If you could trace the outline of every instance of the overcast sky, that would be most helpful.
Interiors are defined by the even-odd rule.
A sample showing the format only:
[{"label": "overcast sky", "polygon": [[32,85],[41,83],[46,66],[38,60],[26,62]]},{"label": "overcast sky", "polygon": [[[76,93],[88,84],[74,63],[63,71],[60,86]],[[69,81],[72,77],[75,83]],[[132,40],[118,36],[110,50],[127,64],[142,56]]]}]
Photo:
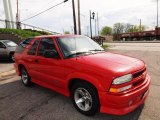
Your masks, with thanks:
[{"label": "overcast sky", "polygon": [[[138,25],[141,18],[142,20],[142,24],[149,26],[150,29],[153,29],[156,24],[156,0],[80,0],[81,10],[81,16],[82,32],[86,34],[87,32],[87,26],[89,26],[89,10],[100,13],[99,14],[99,20],[100,28],[104,26],[110,26],[112,27],[114,23],[120,22],[125,23],[129,23],[134,25]],[[56,7],[49,11],[41,15],[29,20],[23,22],[25,23],[52,30],[53,31],[57,32],[70,31],[73,29],[72,5],[72,0],[69,0],[69,1],[57,7]],[[64,0],[19,0],[20,12],[20,19],[23,20],[44,10]],[[5,19],[4,12],[3,4],[3,0],[0,0],[0,19]],[[15,19],[16,9],[16,0],[11,0],[13,9],[14,17]],[[93,23],[93,28],[94,26],[94,21]],[[76,3],[77,0],[75,0]]]}]

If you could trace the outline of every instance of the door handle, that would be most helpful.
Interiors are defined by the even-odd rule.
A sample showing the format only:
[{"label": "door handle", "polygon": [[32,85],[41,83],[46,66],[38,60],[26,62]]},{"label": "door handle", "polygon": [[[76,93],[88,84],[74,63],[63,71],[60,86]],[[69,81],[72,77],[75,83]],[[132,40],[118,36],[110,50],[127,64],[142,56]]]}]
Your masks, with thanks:
[{"label": "door handle", "polygon": [[35,61],[37,64],[39,62],[37,58]]}]

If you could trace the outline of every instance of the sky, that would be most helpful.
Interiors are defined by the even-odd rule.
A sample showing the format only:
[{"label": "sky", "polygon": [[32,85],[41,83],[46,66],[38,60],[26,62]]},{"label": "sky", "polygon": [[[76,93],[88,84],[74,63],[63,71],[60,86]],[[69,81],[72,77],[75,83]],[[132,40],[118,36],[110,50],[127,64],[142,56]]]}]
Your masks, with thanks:
[{"label": "sky", "polygon": [[[142,24],[148,26],[149,28],[147,29],[153,29],[156,25],[156,10],[157,12],[156,4],[156,0],[80,0],[81,23],[82,33],[86,35],[89,31],[89,10],[99,14],[99,21],[100,29],[105,26],[108,26],[113,27],[114,24],[118,22],[125,23],[129,23],[133,25],[139,25],[140,23],[140,19],[142,20]],[[69,1],[54,8],[50,10],[45,13],[38,16],[32,19],[25,21],[24,22],[24,23],[51,30],[56,32],[63,33],[63,31],[68,31],[73,32],[73,21],[72,4],[72,0],[69,0]],[[64,0],[19,0],[20,19],[21,21],[34,15],[54,5],[63,1]],[[5,19],[3,4],[3,0],[0,0],[0,19]],[[16,0],[11,0],[14,17],[15,19],[16,11]],[[94,35],[95,33],[95,22],[96,21],[92,20],[93,32]],[[77,9],[77,0],[75,0],[75,5]],[[159,25],[160,23],[160,16],[159,18]]]}]

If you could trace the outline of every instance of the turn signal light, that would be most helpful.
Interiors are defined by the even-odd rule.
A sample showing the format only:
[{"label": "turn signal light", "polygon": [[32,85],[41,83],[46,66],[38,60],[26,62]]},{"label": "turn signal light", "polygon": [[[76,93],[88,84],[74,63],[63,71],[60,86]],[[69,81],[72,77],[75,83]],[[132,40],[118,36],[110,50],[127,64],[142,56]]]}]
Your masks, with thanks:
[{"label": "turn signal light", "polygon": [[132,86],[133,85],[129,85],[121,88],[113,88],[111,87],[109,91],[109,92],[116,93],[122,92],[131,88]]}]

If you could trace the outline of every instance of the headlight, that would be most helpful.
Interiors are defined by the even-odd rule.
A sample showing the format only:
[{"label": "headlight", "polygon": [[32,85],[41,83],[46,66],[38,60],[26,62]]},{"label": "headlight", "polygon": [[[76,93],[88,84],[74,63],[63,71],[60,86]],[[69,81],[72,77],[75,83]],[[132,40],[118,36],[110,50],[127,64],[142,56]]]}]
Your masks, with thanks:
[{"label": "headlight", "polygon": [[132,80],[132,74],[127,74],[129,75],[125,75],[121,77],[119,77],[115,79],[114,79],[112,84],[117,85],[122,84],[128,82]]}]

